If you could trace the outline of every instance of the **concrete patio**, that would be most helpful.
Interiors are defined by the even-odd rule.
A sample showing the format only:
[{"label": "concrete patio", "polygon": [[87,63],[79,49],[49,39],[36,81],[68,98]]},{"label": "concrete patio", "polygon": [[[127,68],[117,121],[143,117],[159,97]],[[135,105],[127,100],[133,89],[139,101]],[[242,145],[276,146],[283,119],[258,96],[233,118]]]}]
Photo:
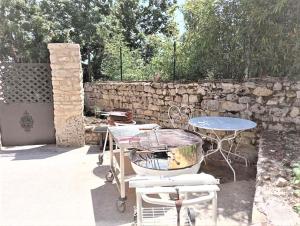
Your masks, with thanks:
[{"label": "concrete patio", "polygon": [[[129,191],[127,210],[124,214],[118,213],[115,207],[115,202],[118,195],[116,186],[105,182],[105,177],[108,167],[106,158],[103,166],[97,166],[97,146],[86,146],[78,149],[64,148],[59,148],[53,145],[45,146],[26,146],[3,148],[0,152],[0,224],[4,226],[56,226],[60,225],[67,226],[84,226],[103,225],[107,226],[126,225],[131,225],[133,217],[133,206],[135,202],[135,195],[133,190]],[[218,195],[218,206],[219,210],[218,225],[249,225],[250,222],[255,185],[254,179],[240,180],[235,183],[229,182],[220,185],[221,190]],[[197,220],[197,225],[205,225],[209,224],[204,214],[206,210],[202,209]]]}]

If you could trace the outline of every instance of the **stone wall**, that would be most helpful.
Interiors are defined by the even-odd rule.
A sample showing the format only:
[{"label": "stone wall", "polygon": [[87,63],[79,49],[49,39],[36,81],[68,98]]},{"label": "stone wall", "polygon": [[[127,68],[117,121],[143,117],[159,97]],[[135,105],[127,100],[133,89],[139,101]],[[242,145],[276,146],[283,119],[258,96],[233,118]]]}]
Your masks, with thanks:
[{"label": "stone wall", "polygon": [[56,43],[47,45],[50,52],[50,57],[52,73],[53,98],[54,104],[54,123],[56,131],[56,144],[62,146],[83,146],[85,142],[84,131],[83,106],[83,87],[82,78],[81,61],[80,48],[78,44]]},{"label": "stone wall", "polygon": [[259,123],[262,128],[274,130],[300,130],[300,82],[294,81],[274,79],[270,79],[260,80],[251,80],[244,82],[220,81],[205,81],[197,83],[189,83],[185,84],[169,83],[137,82],[132,83],[110,82],[86,83],[84,88],[85,90],[85,107],[90,110],[93,110],[95,106],[108,110],[115,108],[128,108],[132,109],[136,120],[146,122],[155,122],[164,126],[169,126],[167,111],[170,105],[188,105],[194,108],[194,115],[215,115],[236,116],[251,119]]}]

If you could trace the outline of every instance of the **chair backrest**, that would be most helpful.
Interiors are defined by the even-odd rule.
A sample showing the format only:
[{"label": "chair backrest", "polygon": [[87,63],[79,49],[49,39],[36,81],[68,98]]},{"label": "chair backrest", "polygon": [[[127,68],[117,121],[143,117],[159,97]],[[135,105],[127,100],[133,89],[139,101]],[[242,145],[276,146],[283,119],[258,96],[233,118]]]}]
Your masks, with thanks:
[{"label": "chair backrest", "polygon": [[183,106],[179,107],[174,105],[172,106],[170,106],[168,110],[168,116],[171,124],[174,128],[189,129],[190,127],[190,125],[188,123],[189,120],[192,116],[192,108],[188,106]]}]

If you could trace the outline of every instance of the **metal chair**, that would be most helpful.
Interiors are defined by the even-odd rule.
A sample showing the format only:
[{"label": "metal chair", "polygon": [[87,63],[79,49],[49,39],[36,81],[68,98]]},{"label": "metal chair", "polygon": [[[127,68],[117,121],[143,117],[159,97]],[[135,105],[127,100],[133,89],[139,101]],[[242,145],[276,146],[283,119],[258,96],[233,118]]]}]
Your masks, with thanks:
[{"label": "metal chair", "polygon": [[182,106],[180,107],[173,105],[169,107],[168,111],[168,115],[171,125],[175,128],[189,129],[191,127],[188,122],[192,116],[192,108],[188,106]]},{"label": "metal chair", "polygon": [[[191,107],[187,106],[182,106],[180,107],[173,105],[169,107],[168,111],[168,115],[171,125],[175,128],[180,128],[188,130],[191,129],[198,134],[193,126],[189,125],[189,121],[193,116],[193,111]],[[205,155],[204,150],[202,150],[202,153],[204,157]],[[206,164],[205,158],[203,159],[205,163]]]}]

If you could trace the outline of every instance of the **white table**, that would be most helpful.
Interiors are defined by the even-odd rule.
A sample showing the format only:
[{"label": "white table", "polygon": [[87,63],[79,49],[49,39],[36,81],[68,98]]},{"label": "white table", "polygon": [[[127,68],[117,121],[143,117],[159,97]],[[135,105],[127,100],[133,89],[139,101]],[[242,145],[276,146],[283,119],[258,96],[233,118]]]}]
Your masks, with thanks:
[{"label": "white table", "polygon": [[[116,126],[108,127],[109,139],[110,161],[110,170],[106,176],[106,180],[111,183],[115,179],[120,195],[119,199],[117,201],[117,208],[120,212],[124,212],[126,207],[125,178],[125,171],[124,160],[125,154],[127,149],[132,147],[130,140],[136,135],[140,133],[145,132],[145,130],[150,130],[155,129],[160,127],[156,124],[142,124],[140,125],[132,125]],[[119,164],[115,159],[115,153],[119,153],[119,159],[120,157]],[[115,150],[113,148],[113,140],[119,149]],[[116,173],[116,168],[120,169],[119,170],[119,174]]]},{"label": "white table", "polygon": [[[216,141],[217,145],[216,149],[210,151],[205,157],[210,155],[219,151],[225,160],[232,171],[234,177],[234,181],[236,181],[235,171],[230,162],[229,155],[233,155],[244,159],[247,167],[247,159],[235,153],[231,152],[231,150],[224,150],[221,144],[225,141],[228,142],[234,140],[237,136],[239,132],[246,130],[251,129],[256,127],[256,123],[252,121],[244,119],[228,117],[204,116],[202,117],[196,117],[189,120],[189,124],[194,127],[211,131],[214,136],[208,135],[203,134],[199,133],[202,137],[210,139]],[[226,136],[222,137],[216,133],[218,131],[231,132],[231,134]],[[224,154],[227,153],[227,156]]]}]

